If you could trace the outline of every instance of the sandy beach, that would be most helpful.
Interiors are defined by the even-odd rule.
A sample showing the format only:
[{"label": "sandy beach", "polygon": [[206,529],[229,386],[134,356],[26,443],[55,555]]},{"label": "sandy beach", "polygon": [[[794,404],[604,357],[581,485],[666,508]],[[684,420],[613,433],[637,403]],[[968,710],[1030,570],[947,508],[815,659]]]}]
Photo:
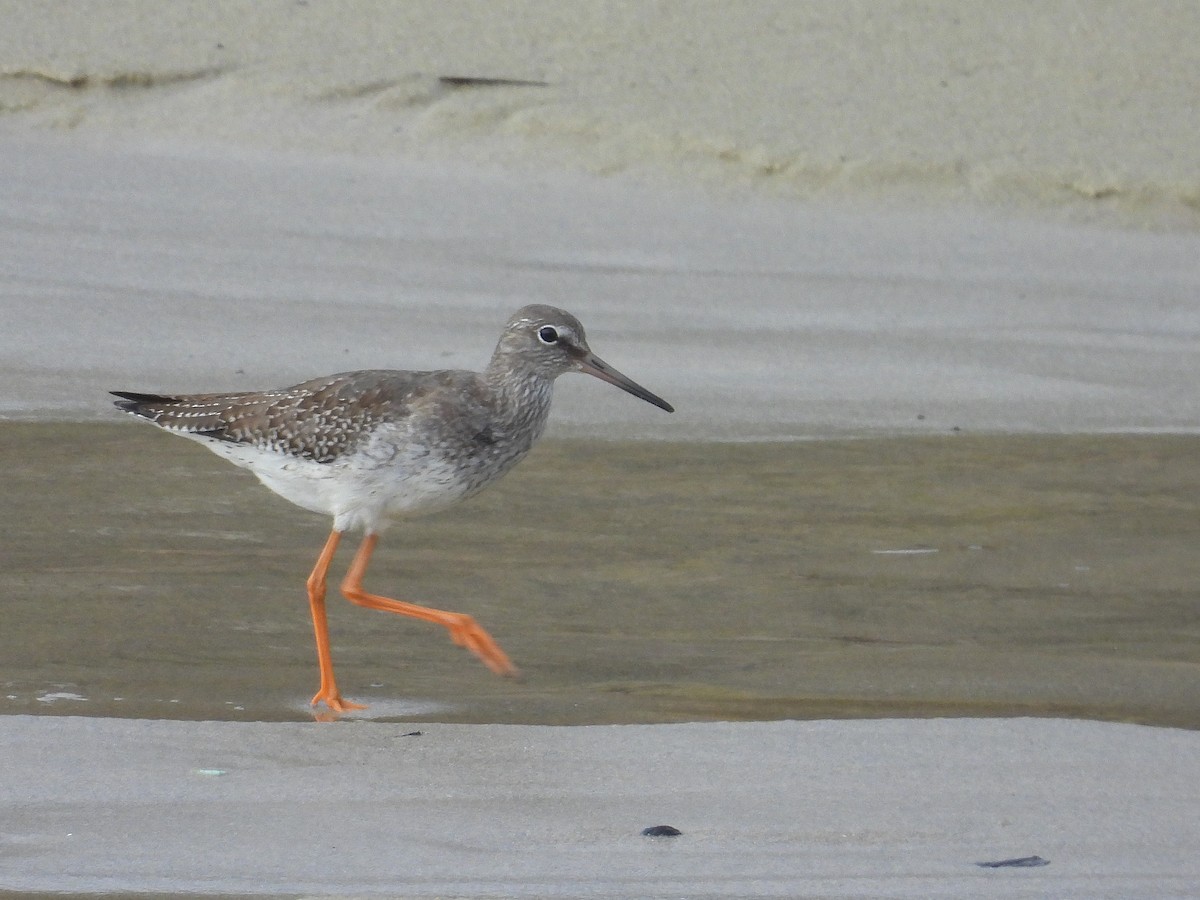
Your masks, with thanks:
[{"label": "sandy beach", "polygon": [[[18,128],[133,135],[138,139],[248,145],[309,155],[315,152],[498,165],[538,177],[553,169],[635,177],[800,198],[829,197],[892,201],[973,200],[1087,221],[1110,220],[1194,229],[1200,219],[1200,193],[1194,155],[1194,72],[1200,65],[1200,10],[1185,0],[1158,0],[1149,11],[1141,3],[933,2],[705,2],[585,2],[567,6],[548,0],[515,0],[490,6],[463,0],[334,0],[330,2],[186,0],[164,6],[148,0],[92,0],[47,11],[38,3],[7,0],[0,7],[7,26],[0,38],[0,107]],[[489,86],[471,78],[526,82]]]},{"label": "sandy beach", "polygon": [[[1200,185],[1194,136],[1200,13],[1192,3],[638,2],[84,2],[56,5],[0,0],[0,447],[7,527],[0,536],[5,624],[0,635],[0,894],[515,897],[1196,897],[1200,640],[1195,618],[1199,489],[1190,446],[1200,420]],[[562,378],[547,441],[503,484],[460,509],[389,532],[372,578],[403,596],[478,614],[521,664],[522,682],[498,681],[438,635],[339,606],[330,613],[348,690],[372,708],[336,722],[314,722],[305,702],[316,673],[301,586],[328,524],[288,506],[204,450],[115,417],[106,390],[232,390],[271,387],[350,368],[480,368],[509,312],[536,301],[578,313],[600,355],[676,405],[670,418],[590,379]],[[654,824],[678,827],[679,837],[642,836]]]}]

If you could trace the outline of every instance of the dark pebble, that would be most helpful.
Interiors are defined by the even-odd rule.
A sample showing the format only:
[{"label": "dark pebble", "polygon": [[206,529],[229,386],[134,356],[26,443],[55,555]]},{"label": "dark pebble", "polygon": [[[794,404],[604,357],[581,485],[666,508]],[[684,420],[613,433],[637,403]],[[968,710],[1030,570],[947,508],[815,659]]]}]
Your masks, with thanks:
[{"label": "dark pebble", "polygon": [[660,837],[661,836],[678,836],[682,834],[680,830],[672,826],[666,825],[658,825],[644,828],[641,833],[644,836]]},{"label": "dark pebble", "polygon": [[1033,856],[1009,859],[999,861],[981,862],[975,864],[981,867],[993,868],[1010,867],[1037,867],[1049,865],[1049,861],[1037,855]]}]

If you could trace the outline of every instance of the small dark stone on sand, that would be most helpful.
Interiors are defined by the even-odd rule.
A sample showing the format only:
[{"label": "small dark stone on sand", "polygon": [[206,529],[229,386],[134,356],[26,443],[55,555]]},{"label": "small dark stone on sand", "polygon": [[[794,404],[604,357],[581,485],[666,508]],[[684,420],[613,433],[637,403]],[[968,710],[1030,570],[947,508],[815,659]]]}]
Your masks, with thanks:
[{"label": "small dark stone on sand", "polygon": [[658,837],[663,836],[677,836],[683,834],[680,830],[672,826],[666,825],[658,825],[644,828],[641,833],[644,836]]},{"label": "small dark stone on sand", "polygon": [[1015,858],[997,861],[981,862],[975,864],[981,867],[993,868],[1010,867],[1037,867],[1049,865],[1049,861],[1036,855],[1027,857]]}]

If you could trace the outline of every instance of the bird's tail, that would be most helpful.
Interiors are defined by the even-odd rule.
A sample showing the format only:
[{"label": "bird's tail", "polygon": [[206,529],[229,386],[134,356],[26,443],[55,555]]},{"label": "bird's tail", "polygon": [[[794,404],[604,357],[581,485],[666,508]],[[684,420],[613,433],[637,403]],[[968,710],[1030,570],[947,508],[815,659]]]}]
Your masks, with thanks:
[{"label": "bird's tail", "polygon": [[121,391],[109,391],[112,395],[123,399],[114,402],[115,406],[123,411],[149,419],[154,419],[163,406],[171,404],[177,398],[161,395]]}]

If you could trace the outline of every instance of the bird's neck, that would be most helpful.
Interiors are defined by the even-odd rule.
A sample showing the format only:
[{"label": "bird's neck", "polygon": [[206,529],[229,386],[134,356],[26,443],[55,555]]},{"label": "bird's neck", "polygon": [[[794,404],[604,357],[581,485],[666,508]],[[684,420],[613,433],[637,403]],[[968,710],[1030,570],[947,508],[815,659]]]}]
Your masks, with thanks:
[{"label": "bird's neck", "polygon": [[503,358],[498,357],[493,359],[484,375],[495,397],[497,415],[510,424],[531,430],[535,436],[540,434],[549,414],[553,390],[553,379],[528,370],[506,365]]}]

